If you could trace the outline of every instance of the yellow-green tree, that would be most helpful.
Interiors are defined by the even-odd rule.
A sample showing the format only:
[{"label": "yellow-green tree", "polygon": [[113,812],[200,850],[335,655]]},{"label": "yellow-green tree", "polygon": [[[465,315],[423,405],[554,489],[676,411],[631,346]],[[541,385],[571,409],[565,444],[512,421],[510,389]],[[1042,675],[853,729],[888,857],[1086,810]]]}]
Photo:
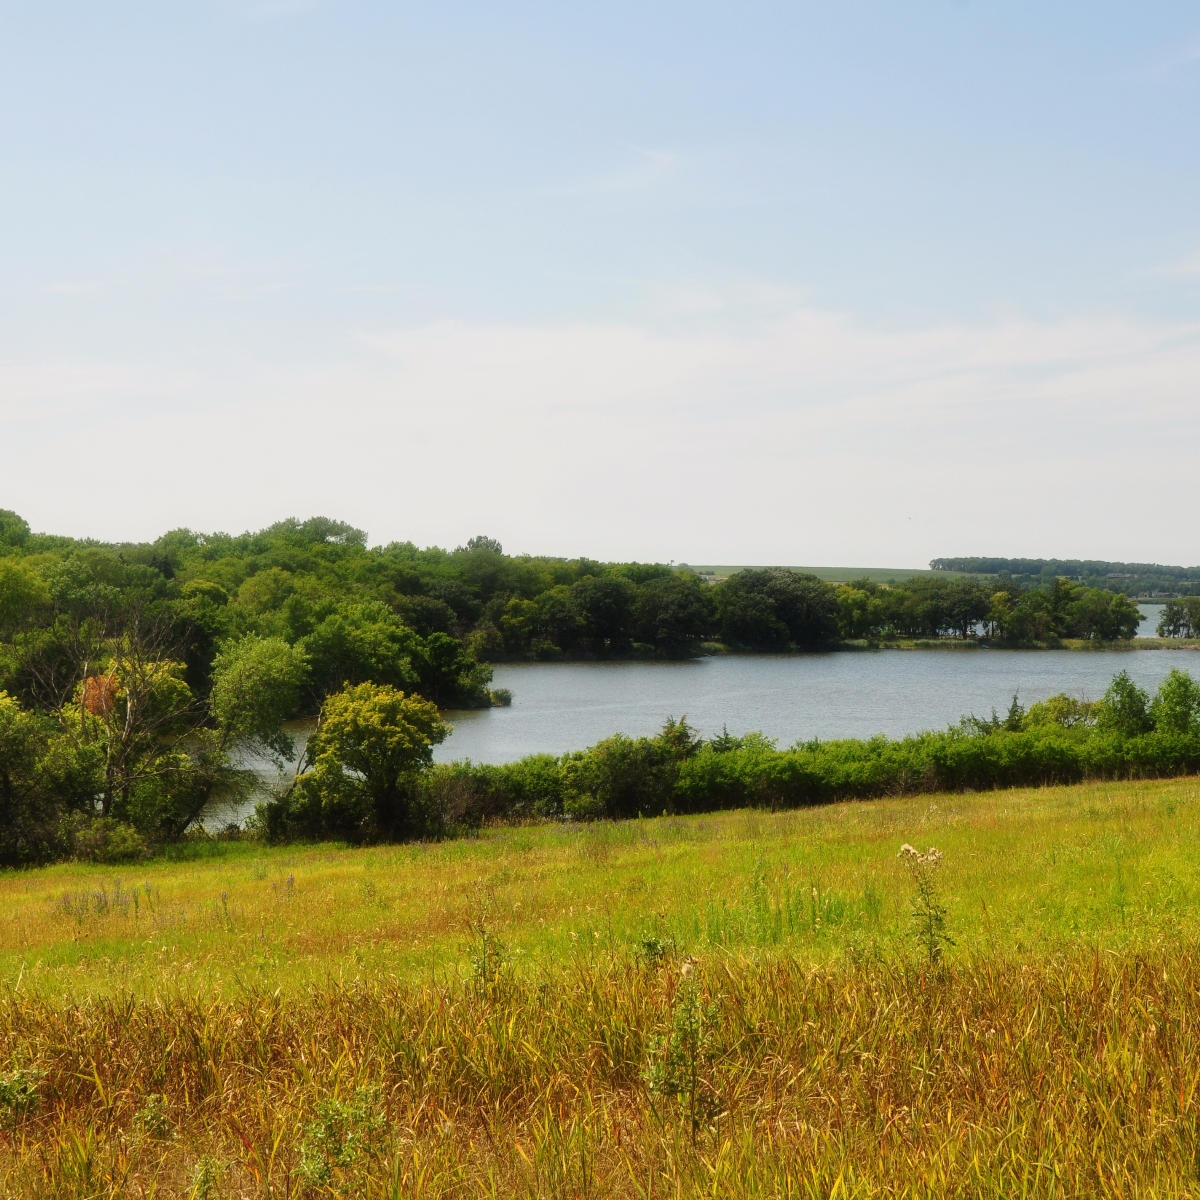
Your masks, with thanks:
[{"label": "yellow-green tree", "polygon": [[313,826],[318,807],[321,827],[328,833],[367,839],[397,839],[419,831],[423,815],[418,809],[420,776],[432,765],[433,748],[447,737],[452,728],[443,721],[435,705],[390,686],[367,682],[342,691],[326,700],[318,727],[308,742],[306,761],[310,766],[297,785],[299,804],[311,814],[306,823]]}]

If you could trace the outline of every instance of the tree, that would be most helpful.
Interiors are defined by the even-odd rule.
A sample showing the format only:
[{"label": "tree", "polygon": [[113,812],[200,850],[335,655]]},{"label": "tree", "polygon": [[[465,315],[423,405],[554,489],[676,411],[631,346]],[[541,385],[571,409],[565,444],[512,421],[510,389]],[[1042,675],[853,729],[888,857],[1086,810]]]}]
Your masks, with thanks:
[{"label": "tree", "polygon": [[742,570],[715,587],[713,595],[723,639],[758,649],[785,649],[790,645],[811,646],[836,637],[838,632],[838,602],[835,588],[811,575],[798,574],[783,568]]},{"label": "tree", "polygon": [[714,613],[710,588],[693,574],[672,574],[663,577],[653,578],[639,587],[635,606],[634,627],[638,640],[652,644],[656,649],[675,654],[684,652],[710,634]]},{"label": "tree", "polygon": [[1099,704],[1097,714],[1097,725],[1099,729],[1127,736],[1134,736],[1148,732],[1153,728],[1153,722],[1149,709],[1149,695],[1133,682],[1125,670],[1115,676]]},{"label": "tree", "polygon": [[615,647],[630,641],[634,606],[637,599],[637,588],[632,582],[619,575],[586,576],[570,587],[571,602],[582,621],[587,636],[592,638],[598,649],[603,649],[606,643]]},{"label": "tree", "polygon": [[1149,713],[1156,729],[1183,734],[1192,734],[1200,731],[1200,685],[1193,681],[1189,673],[1172,668],[1165,679],[1161,682],[1156,695],[1150,706]]},{"label": "tree", "polygon": [[1057,611],[1060,633],[1090,640],[1096,639],[1111,640],[1134,638],[1141,619],[1140,611],[1126,596],[1100,589],[1072,588],[1068,602]]},{"label": "tree", "polygon": [[326,697],[348,684],[354,685],[369,681],[409,690],[419,684],[419,674],[415,661],[422,653],[421,640],[381,601],[369,601],[361,604],[341,604],[299,642],[310,662],[310,692],[317,705]]},{"label": "tree", "polygon": [[884,619],[883,605],[876,595],[874,585],[863,586],[867,581],[856,581],[838,588],[838,626],[840,636],[844,638],[858,638],[878,636]]},{"label": "tree", "polygon": [[306,770],[296,785],[296,805],[305,815],[308,828],[320,828],[324,833],[352,837],[359,840],[392,840],[420,831],[423,819],[417,804],[420,779],[432,764],[433,748],[447,737],[451,729],[441,718],[434,704],[389,686],[363,682],[327,699],[316,731],[309,740],[305,758]]},{"label": "tree", "polygon": [[487,687],[492,677],[492,667],[476,662],[459,641],[443,633],[433,633],[425,641],[422,651],[415,661],[419,674],[419,689],[424,696],[437,704],[447,705],[464,704],[469,707],[485,706],[489,703]]},{"label": "tree", "polygon": [[23,710],[14,698],[0,690],[0,866],[10,867],[46,862],[66,852],[69,847],[64,839],[63,818],[72,813],[91,814],[95,795],[101,785],[98,756],[77,747],[59,732],[55,723],[49,718]]},{"label": "tree", "polygon": [[237,739],[252,743],[281,758],[291,758],[294,753],[292,739],[282,729],[284,721],[294,713],[309,672],[307,655],[301,647],[290,645],[282,639],[249,635],[221,650],[215,660],[209,706],[213,721],[221,736],[221,748],[226,749]]},{"label": "tree", "polygon": [[7,509],[0,509],[0,547],[7,547],[20,548],[26,545],[31,533],[28,523],[15,512]]},{"label": "tree", "polygon": [[1165,605],[1156,631],[1160,637],[1180,637],[1189,638],[1200,636],[1200,597],[1185,597],[1168,600]]}]

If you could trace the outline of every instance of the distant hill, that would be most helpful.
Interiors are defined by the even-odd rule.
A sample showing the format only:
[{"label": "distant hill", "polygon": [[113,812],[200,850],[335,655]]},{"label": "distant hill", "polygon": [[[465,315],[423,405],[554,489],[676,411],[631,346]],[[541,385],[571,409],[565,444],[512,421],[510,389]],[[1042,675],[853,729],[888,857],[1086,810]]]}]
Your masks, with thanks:
[{"label": "distant hill", "polygon": [[992,576],[1027,585],[1049,582],[1058,577],[1067,577],[1085,586],[1144,597],[1200,594],[1200,568],[1141,563],[1110,562],[1099,560],[1072,560],[1017,558],[947,557],[933,559],[929,565],[934,571]]},{"label": "distant hill", "polygon": [[[877,584],[896,584],[915,577],[945,576],[947,572],[938,570],[917,568],[844,567],[790,566],[785,568],[799,573],[813,575],[827,582],[842,583],[865,578]],[[691,564],[677,564],[702,575],[722,579],[744,569],[755,569],[750,565],[713,565],[699,566]],[[952,571],[951,575],[964,575],[970,572]]]}]

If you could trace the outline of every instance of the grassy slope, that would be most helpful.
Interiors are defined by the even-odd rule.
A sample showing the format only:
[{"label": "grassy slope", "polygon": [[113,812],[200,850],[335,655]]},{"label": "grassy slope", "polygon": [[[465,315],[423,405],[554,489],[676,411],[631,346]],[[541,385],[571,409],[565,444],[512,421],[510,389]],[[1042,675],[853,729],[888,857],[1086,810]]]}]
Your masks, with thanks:
[{"label": "grassy slope", "polygon": [[[238,844],[216,844],[220,857],[186,863],[157,862],[133,868],[68,865],[0,876],[0,980],[48,992],[90,993],[127,987],[147,991],[175,982],[220,990],[251,983],[262,988],[302,989],[329,976],[424,978],[467,970],[470,919],[481,916],[529,963],[627,949],[648,931],[675,938],[681,954],[779,947],[807,958],[828,958],[865,939],[898,948],[906,938],[908,883],[895,858],[901,842],[935,843],[947,856],[942,877],[961,953],[979,953],[994,945],[1016,951],[1080,940],[1114,948],[1130,942],[1200,930],[1200,783],[1187,779],[849,803],[787,813],[745,812],[578,827],[549,825],[493,829],[476,839],[421,846],[351,849],[328,846],[269,850]],[[813,922],[813,887],[818,888],[818,921]]]},{"label": "grassy slope", "polygon": [[[491,831],[478,840],[404,849],[269,851],[230,844],[220,859],[109,870],[71,866],[2,877],[0,1059],[36,1081],[42,1104],[0,1132],[0,1194],[26,1196],[181,1196],[422,1195],[1171,1196],[1196,1194],[1200,1125],[1200,780],[1185,779],[850,804],[787,814],[744,812],[576,829],[546,826]],[[957,947],[933,970],[912,954],[906,929],[910,890],[895,853],[904,840],[945,852],[942,886]],[[695,1089],[674,1100],[646,1089],[647,1066],[687,1062],[688,1029],[696,1032]],[[516,964],[483,981],[469,978],[480,919],[517,953]],[[660,963],[634,949],[647,931],[677,943]],[[149,881],[154,907],[123,905],[133,880]],[[699,959],[691,977],[679,965],[685,952]]]}]

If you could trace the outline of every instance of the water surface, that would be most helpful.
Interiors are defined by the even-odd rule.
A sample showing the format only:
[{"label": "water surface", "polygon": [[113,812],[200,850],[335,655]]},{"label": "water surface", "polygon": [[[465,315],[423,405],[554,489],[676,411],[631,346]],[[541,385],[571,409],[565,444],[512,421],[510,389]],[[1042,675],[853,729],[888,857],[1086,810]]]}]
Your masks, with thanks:
[{"label": "water surface", "polygon": [[514,691],[512,708],[448,713],[455,732],[437,752],[439,761],[465,758],[497,764],[541,751],[558,754],[582,748],[618,731],[632,736],[656,733],[668,717],[684,717],[705,736],[759,730],[786,746],[798,740],[905,735],[948,726],[965,714],[1006,710],[1014,692],[1025,705],[1063,691],[1089,699],[1101,697],[1113,675],[1124,668],[1138,684],[1152,690],[1174,665],[1200,676],[1200,653],[1186,650],[1058,651],[948,650],[884,650],[776,656],[728,656],[678,662],[523,664],[497,665],[494,683]]}]

